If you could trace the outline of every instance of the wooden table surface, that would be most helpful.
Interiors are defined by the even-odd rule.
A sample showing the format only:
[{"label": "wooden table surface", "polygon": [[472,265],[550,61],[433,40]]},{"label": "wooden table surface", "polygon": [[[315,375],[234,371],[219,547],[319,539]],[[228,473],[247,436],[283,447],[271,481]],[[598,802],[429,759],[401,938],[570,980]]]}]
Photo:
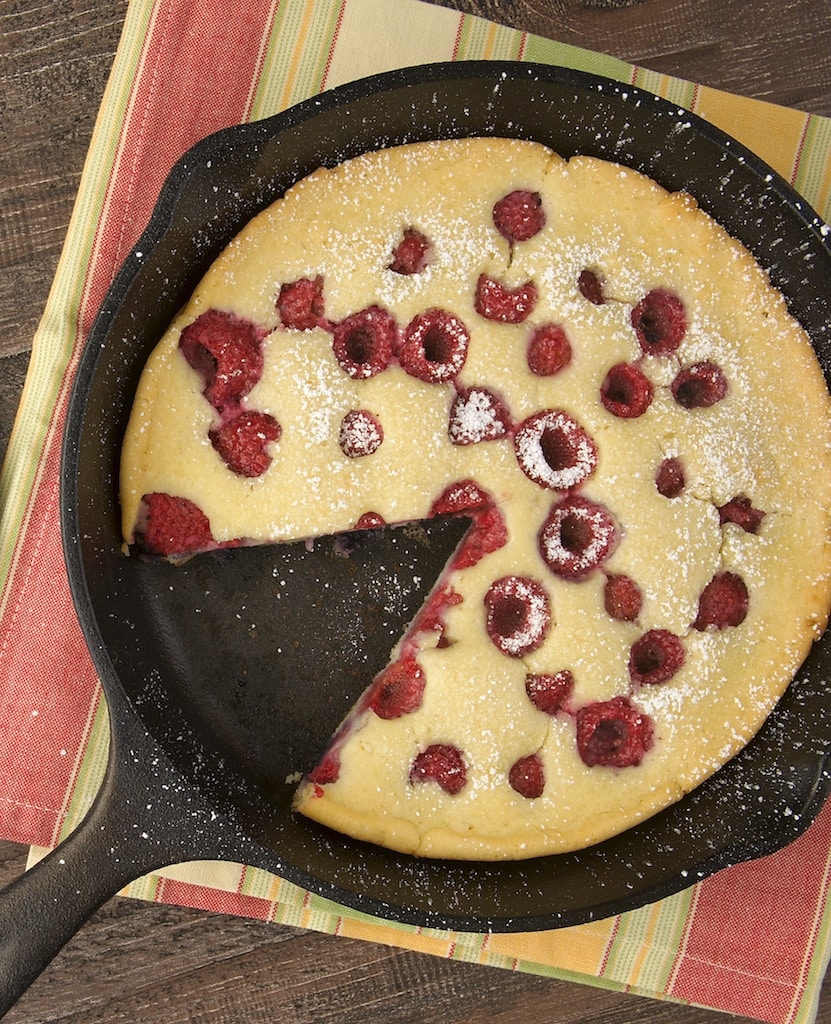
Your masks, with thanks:
[{"label": "wooden table surface", "polygon": [[[705,1010],[457,962],[282,926],[114,898],[88,923],[5,1018],[11,1024],[57,1021],[155,1024],[275,1021],[290,1024],[433,1022],[515,1024],[591,1021],[595,1024],[723,1024],[741,1019]],[[56,267],[95,118],[126,12],[126,0],[0,0],[0,455],[4,452],[27,366],[28,352]],[[651,69],[831,117],[831,0],[433,0],[445,6],[609,54]],[[24,870],[25,849],[0,841],[0,886]],[[831,1024],[831,986],[826,986],[817,1021]]]}]

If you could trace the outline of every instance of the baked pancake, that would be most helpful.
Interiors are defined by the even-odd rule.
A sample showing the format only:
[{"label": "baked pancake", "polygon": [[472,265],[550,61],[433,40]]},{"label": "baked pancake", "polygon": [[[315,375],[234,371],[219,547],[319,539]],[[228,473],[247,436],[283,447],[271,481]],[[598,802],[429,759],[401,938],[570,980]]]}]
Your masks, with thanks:
[{"label": "baked pancake", "polygon": [[590,157],[563,158],[538,143],[475,137],[376,151],[311,174],[253,220],[217,259],[152,354],[141,377],[122,453],[121,496],[125,545],[135,554],[177,560],[222,546],[278,543],[453,515],[469,517],[470,528],[420,612],[316,764],[298,766],[297,812],[357,838],[423,857],[514,859],[579,849],[615,835],[669,805],[713,774],[756,734],[827,623],[831,593],[831,426],[829,396],[809,340],[756,260],[683,193],[671,194],[635,170]]}]

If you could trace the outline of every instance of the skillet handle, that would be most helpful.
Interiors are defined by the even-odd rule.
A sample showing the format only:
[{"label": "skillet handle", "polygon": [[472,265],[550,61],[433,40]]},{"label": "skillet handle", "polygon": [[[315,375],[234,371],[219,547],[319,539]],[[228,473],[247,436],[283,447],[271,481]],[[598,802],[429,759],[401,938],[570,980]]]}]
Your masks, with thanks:
[{"label": "skillet handle", "polygon": [[[210,841],[210,829],[205,827],[197,798],[187,806],[175,796],[181,789],[181,778],[146,734],[138,744],[122,744],[125,722],[120,722],[122,736],[111,738],[110,761],[104,783],[85,819],[55,850],[0,892],[0,1017],[4,1016],[48,964],[97,909],[130,882],[164,865],[197,859],[215,859],[222,851]],[[191,815],[203,820],[199,844],[188,840],[187,818]],[[119,756],[113,748],[126,748],[126,755]],[[158,800],[160,790],[170,798]]]},{"label": "skillet handle", "polygon": [[5,1014],[66,943],[95,911],[129,882],[143,873],[133,862],[112,855],[106,827],[89,818],[81,826],[43,860],[9,885],[0,895],[0,1016]]}]

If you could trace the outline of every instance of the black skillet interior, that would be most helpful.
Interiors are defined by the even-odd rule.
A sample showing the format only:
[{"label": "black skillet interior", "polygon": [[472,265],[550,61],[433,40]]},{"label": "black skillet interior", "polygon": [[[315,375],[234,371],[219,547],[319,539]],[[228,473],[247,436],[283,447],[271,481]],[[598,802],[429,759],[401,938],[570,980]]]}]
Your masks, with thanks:
[{"label": "black skillet interior", "polygon": [[687,189],[765,264],[813,339],[826,373],[831,362],[827,300],[831,290],[831,254],[819,220],[775,174],[739,145],[682,109],[625,85],[572,71],[517,63],[477,62],[422,67],[385,74],[335,90],[268,120],[225,130],[197,145],[171,173],[146,233],[113,285],[82,357],[68,418],[63,464],[63,524],[70,578],[81,622],[109,698],[126,699],[191,788],[198,790],[247,840],[248,860],[354,908],[408,923],[473,930],[554,928],[629,909],[679,890],[723,866],[778,849],[805,829],[827,795],[831,702],[824,689],[829,666],[828,637],[821,640],[760,735],[714,778],[678,804],[622,836],[583,852],[508,864],[424,862],[355,842],[297,819],[289,809],[295,774],[309,767],[372,671],[381,666],[422,593],[412,579],[437,571],[448,550],[448,539],[400,532],[354,545],[319,543],[314,550],[255,548],[198,557],[179,567],[146,563],[120,553],[116,463],[138,375],[150,350],[217,252],[252,215],[304,174],[370,149],[426,139],[480,134],[538,139],[564,155],[591,154],[634,166],[670,189]]}]

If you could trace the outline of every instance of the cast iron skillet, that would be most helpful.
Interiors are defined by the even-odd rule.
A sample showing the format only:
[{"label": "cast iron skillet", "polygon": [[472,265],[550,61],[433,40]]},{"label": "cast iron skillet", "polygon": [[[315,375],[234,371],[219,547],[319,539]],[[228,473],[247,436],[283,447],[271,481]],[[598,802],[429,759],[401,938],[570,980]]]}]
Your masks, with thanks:
[{"label": "cast iron skillet", "polygon": [[824,689],[829,666],[828,637],[819,642],[778,708],[750,746],[688,798],[637,828],[587,851],[507,864],[419,861],[355,842],[292,815],[293,774],[309,767],[420,601],[413,577],[434,575],[458,539],[460,523],[449,524],[456,535],[413,536],[389,531],[350,545],[247,549],[202,556],[176,568],[125,557],[119,549],[117,457],[138,376],[148,352],[219,250],[254,213],[306,173],[374,148],[433,138],[497,134],[536,139],[567,156],[581,152],[619,161],[644,171],[669,189],[687,189],[761,260],[810,334],[826,370],[831,362],[827,300],[831,290],[831,254],[823,226],[789,186],[735,141],[688,113],[637,89],[573,71],[518,63],[478,62],[422,67],[385,74],[334,90],[268,120],[222,131],[197,145],[174,167],[146,232],[118,276],[94,325],[80,364],[67,418],[62,473],[62,520],[67,566],[80,621],[104,686],[111,719],[111,755],[105,783],[88,817],[70,838],[0,899],[0,1007],[9,1006],[92,911],[130,880],[167,863],[220,857],[257,865],[357,910],[406,923],[475,931],[551,929],[625,911],[671,894],[729,864],[769,853],[795,838],[813,818],[828,793],[831,702]]}]

